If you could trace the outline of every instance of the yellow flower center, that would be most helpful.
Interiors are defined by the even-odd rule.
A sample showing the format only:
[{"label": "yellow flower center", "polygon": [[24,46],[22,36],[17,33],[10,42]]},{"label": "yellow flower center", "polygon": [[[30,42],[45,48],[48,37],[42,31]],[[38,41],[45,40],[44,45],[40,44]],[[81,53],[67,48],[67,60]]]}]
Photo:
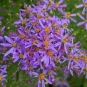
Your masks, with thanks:
[{"label": "yellow flower center", "polygon": [[50,32],[50,27],[45,27],[45,32]]},{"label": "yellow flower center", "polygon": [[22,21],[23,26],[25,23],[26,25],[26,20],[25,19],[23,20]]},{"label": "yellow flower center", "polygon": [[87,64],[87,57],[86,55],[84,62]]},{"label": "yellow flower center", "polygon": [[56,2],[56,7],[59,7],[60,6],[59,2]]},{"label": "yellow flower center", "polygon": [[74,59],[77,63],[79,59],[79,58],[75,56]]},{"label": "yellow flower center", "polygon": [[0,76],[0,80],[1,82],[3,78],[1,74]]},{"label": "yellow flower center", "polygon": [[48,7],[51,7],[52,6],[52,2],[50,1],[48,5]]},{"label": "yellow flower center", "polygon": [[28,13],[30,12],[30,8],[28,6],[26,9],[27,14]]},{"label": "yellow flower center", "polygon": [[45,76],[42,72],[39,76],[39,79],[42,80],[46,77]]},{"label": "yellow flower center", "polygon": [[42,16],[41,14],[37,14],[37,17],[38,19],[43,17]]},{"label": "yellow flower center", "polygon": [[39,33],[40,31],[40,29],[38,28],[36,28],[36,32]]},{"label": "yellow flower center", "polygon": [[51,58],[54,58],[53,52],[50,50],[48,50],[47,53]]},{"label": "yellow flower center", "polygon": [[46,15],[45,20],[48,20],[49,18],[49,16],[47,16]]},{"label": "yellow flower center", "polygon": [[15,47],[16,47],[17,43],[16,42],[12,42],[12,46]]},{"label": "yellow flower center", "polygon": [[3,53],[6,52],[7,49],[3,47],[2,50]]},{"label": "yellow flower center", "polygon": [[87,17],[85,21],[86,23],[87,21]]},{"label": "yellow flower center", "polygon": [[80,59],[84,59],[85,57],[82,53],[80,56]]},{"label": "yellow flower center", "polygon": [[66,43],[67,42],[67,38],[63,38],[62,41],[62,43]]},{"label": "yellow flower center", "polygon": [[44,41],[43,45],[44,43],[44,46],[48,47],[49,46],[49,42],[48,41]]},{"label": "yellow flower center", "polygon": [[51,70],[50,69],[48,73],[51,75],[53,74],[53,71]]},{"label": "yellow flower center", "polygon": [[66,12],[65,14],[66,18],[71,18],[71,13],[70,12]]},{"label": "yellow flower center", "polygon": [[67,26],[67,23],[65,23],[61,26],[64,28],[68,27]]},{"label": "yellow flower center", "polygon": [[21,53],[20,52],[19,57],[22,59],[24,55]]},{"label": "yellow flower center", "polygon": [[87,7],[87,1],[85,4],[84,2],[84,7]]},{"label": "yellow flower center", "polygon": [[44,8],[43,7],[42,12],[46,12],[46,8]]},{"label": "yellow flower center", "polygon": [[37,44],[37,40],[33,40],[32,43],[33,45]]},{"label": "yellow flower center", "polygon": [[36,25],[36,21],[32,22],[32,25],[35,26]]},{"label": "yellow flower center", "polygon": [[73,58],[72,55],[67,55],[68,58],[71,59]]},{"label": "yellow flower center", "polygon": [[26,37],[25,36],[24,34],[20,34],[20,38],[22,39]]}]

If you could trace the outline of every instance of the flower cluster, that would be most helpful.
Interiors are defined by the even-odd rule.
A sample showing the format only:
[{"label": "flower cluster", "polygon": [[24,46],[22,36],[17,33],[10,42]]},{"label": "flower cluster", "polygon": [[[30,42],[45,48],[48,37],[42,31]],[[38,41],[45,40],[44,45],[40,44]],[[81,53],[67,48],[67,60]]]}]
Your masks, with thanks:
[{"label": "flower cluster", "polygon": [[[24,9],[20,9],[19,16],[20,19],[14,22],[16,29],[17,27],[17,32],[10,32],[8,36],[4,35],[1,33],[0,37],[0,41],[1,53],[3,56],[3,61],[9,60],[11,58],[13,63],[17,62],[20,69],[24,71],[32,77],[34,77],[33,76],[38,78],[38,81],[37,86],[40,87],[45,87],[46,82],[47,83],[52,84],[55,80],[55,75],[57,75],[56,71],[58,70],[60,66],[56,65],[58,64],[62,65],[62,64],[66,63],[66,66],[63,67],[64,72],[67,72],[68,70],[73,77],[74,71],[80,76],[84,70],[87,71],[87,57],[86,53],[79,49],[79,47],[81,44],[80,42],[74,43],[74,37],[75,36],[71,35],[71,31],[68,27],[68,26],[70,23],[70,21],[76,22],[77,21],[73,18],[72,17],[77,15],[75,14],[71,14],[70,12],[66,12],[63,10],[66,6],[66,4],[62,4],[64,0],[60,0],[59,2],[55,2],[52,0],[43,0],[37,5],[32,4],[31,6],[27,6],[27,4],[24,4]],[[55,15],[50,15],[50,12],[54,12],[52,11],[56,9],[63,15],[63,18],[60,18]],[[4,80],[5,76],[3,75],[6,71],[6,67],[4,71],[1,69],[3,73],[1,74],[0,79],[1,81]],[[5,28],[4,26],[1,30],[1,32],[3,32]],[[83,19],[84,19],[81,15],[80,17]],[[61,83],[57,83],[57,85],[59,84]],[[69,84],[67,83],[66,83],[67,85]]]}]

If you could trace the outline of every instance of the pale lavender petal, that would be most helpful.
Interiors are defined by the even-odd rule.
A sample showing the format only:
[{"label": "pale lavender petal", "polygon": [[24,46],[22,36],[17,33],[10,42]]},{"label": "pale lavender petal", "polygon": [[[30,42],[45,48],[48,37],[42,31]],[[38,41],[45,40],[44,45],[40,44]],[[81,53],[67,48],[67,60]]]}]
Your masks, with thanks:
[{"label": "pale lavender petal", "polygon": [[42,82],[42,87],[45,87],[45,84],[43,79]]},{"label": "pale lavender petal", "polygon": [[3,46],[8,47],[12,47],[12,45],[10,44],[5,43],[1,43],[0,45]]},{"label": "pale lavender petal", "polygon": [[76,8],[80,8],[84,6],[83,4],[80,4],[76,6]]},{"label": "pale lavender petal", "polygon": [[77,24],[77,26],[81,26],[81,25],[85,24],[85,22],[81,22]]},{"label": "pale lavender petal", "polygon": [[0,30],[3,31],[4,31],[5,27],[5,26]]},{"label": "pale lavender petal", "polygon": [[13,41],[10,37],[6,36],[3,37],[10,43],[14,42]]},{"label": "pale lavender petal", "polygon": [[70,68],[70,72],[73,77],[73,72]]},{"label": "pale lavender petal", "polygon": [[21,21],[15,21],[14,24],[21,24]]},{"label": "pale lavender petal", "polygon": [[13,53],[14,48],[12,47],[11,49],[6,52],[4,56],[6,56],[10,54],[11,53]]},{"label": "pale lavender petal", "polygon": [[59,3],[59,4],[63,3],[64,0],[60,0]]},{"label": "pale lavender petal", "polygon": [[82,13],[84,16],[86,8],[83,8]]},{"label": "pale lavender petal", "polygon": [[71,16],[76,16],[76,14],[71,14]]},{"label": "pale lavender petal", "polygon": [[87,22],[85,25],[86,31],[87,29]]},{"label": "pale lavender petal", "polygon": [[40,19],[39,22],[42,28],[44,28],[44,26],[42,22],[41,21]]},{"label": "pale lavender petal", "polygon": [[74,18],[70,18],[73,22],[77,22]]},{"label": "pale lavender petal", "polygon": [[79,14],[78,16],[83,20],[85,20],[85,18],[81,15]]},{"label": "pale lavender petal", "polygon": [[3,38],[4,37],[0,36],[0,40],[3,40]]},{"label": "pale lavender petal", "polygon": [[47,83],[51,84],[53,83],[49,80],[45,78],[46,82],[49,82]]}]

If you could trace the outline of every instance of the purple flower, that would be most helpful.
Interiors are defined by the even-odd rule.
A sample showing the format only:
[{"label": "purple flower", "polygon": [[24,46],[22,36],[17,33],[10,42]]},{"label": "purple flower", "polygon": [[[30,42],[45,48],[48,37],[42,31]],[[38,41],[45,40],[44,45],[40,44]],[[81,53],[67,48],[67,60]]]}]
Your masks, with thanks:
[{"label": "purple flower", "polygon": [[76,14],[72,14],[69,12],[63,12],[64,18],[66,18],[68,23],[70,23],[70,20],[74,22],[78,22],[73,18],[71,18],[76,16]]},{"label": "purple flower", "polygon": [[87,31],[87,19],[82,16],[83,15],[78,14],[78,15],[83,21],[78,23],[77,26],[79,26],[84,25]]},{"label": "purple flower", "polygon": [[83,4],[80,4],[75,7],[78,8],[82,8],[83,7],[82,13],[84,16],[86,9],[87,11],[87,0],[82,0],[83,2]]}]

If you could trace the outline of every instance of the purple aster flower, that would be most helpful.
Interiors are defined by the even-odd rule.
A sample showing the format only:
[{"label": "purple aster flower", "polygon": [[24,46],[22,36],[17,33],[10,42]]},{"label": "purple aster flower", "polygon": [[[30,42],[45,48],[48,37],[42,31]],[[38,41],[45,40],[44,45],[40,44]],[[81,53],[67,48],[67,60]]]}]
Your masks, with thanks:
[{"label": "purple aster flower", "polygon": [[7,82],[6,78],[7,74],[6,76],[7,71],[6,70],[7,66],[5,65],[0,65],[0,84],[2,87],[5,86],[4,81]]},{"label": "purple aster flower", "polygon": [[9,37],[8,36],[4,36],[4,38],[10,43],[0,43],[0,45],[6,47],[10,47],[10,51],[9,49],[4,55],[5,57],[10,54],[12,53],[13,54],[16,49],[17,44],[16,39],[17,41],[17,37],[16,36],[15,40],[13,40]]},{"label": "purple aster flower", "polygon": [[76,14],[72,14],[69,12],[63,12],[64,18],[66,18],[68,23],[70,23],[70,20],[74,22],[78,22],[73,18],[71,18],[76,16]]},{"label": "purple aster flower", "polygon": [[87,31],[87,18],[84,18],[82,15],[78,14],[78,15],[83,21],[78,23],[77,26],[79,26],[84,25]]},{"label": "purple aster flower", "polygon": [[39,87],[45,87],[45,81],[49,83],[49,84],[53,84],[52,83],[49,79],[46,78],[46,73],[47,72],[43,71],[44,72],[39,74],[35,72],[32,72],[35,77],[38,77],[38,84],[37,82],[38,86]]},{"label": "purple aster flower", "polygon": [[87,11],[87,0],[82,0],[83,2],[83,3],[76,6],[76,8],[82,8],[83,7],[82,13],[84,16],[86,9]]}]

